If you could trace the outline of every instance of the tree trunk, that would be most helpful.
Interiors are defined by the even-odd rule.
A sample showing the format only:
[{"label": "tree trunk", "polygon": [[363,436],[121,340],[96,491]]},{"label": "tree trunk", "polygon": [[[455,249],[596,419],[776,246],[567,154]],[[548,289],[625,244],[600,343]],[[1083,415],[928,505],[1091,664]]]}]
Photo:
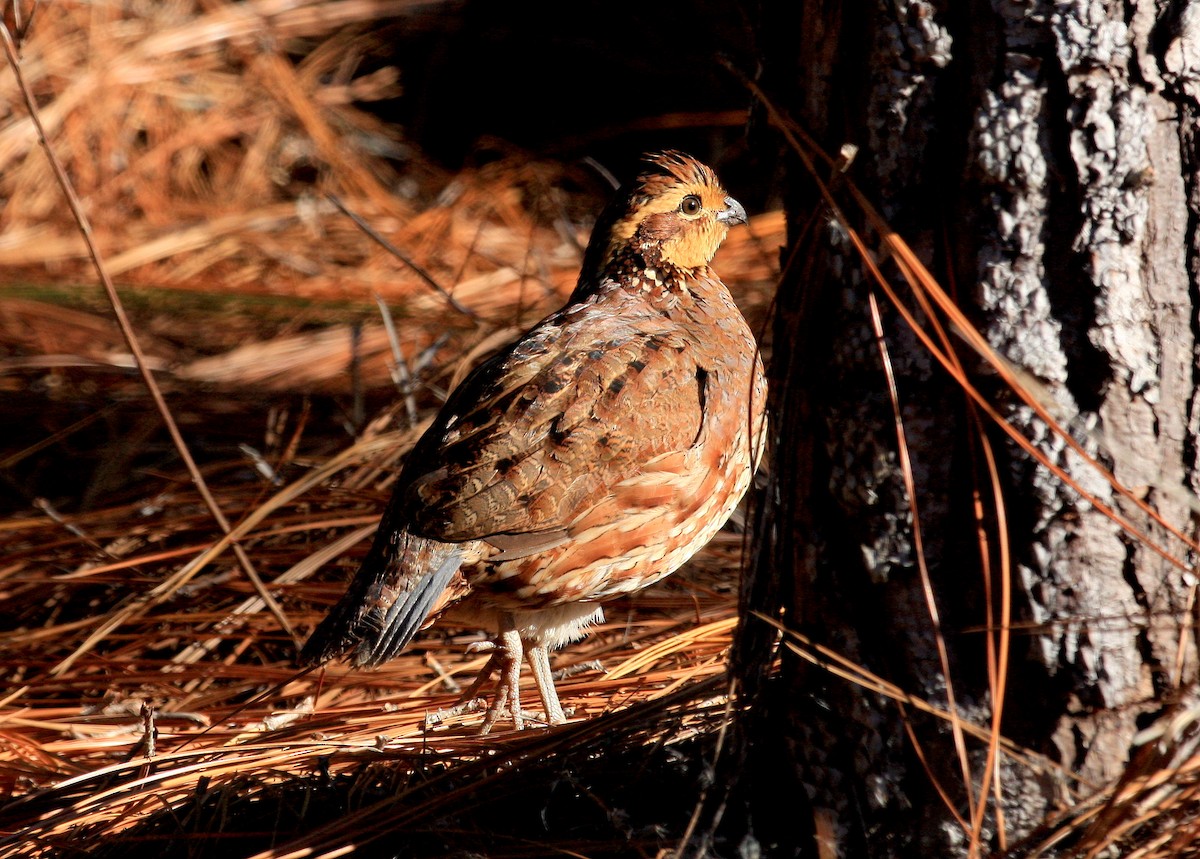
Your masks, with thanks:
[{"label": "tree trunk", "polygon": [[[881,355],[868,310],[869,279],[840,230],[830,228],[810,178],[793,162],[787,172],[792,240],[806,242],[785,273],[773,343],[772,396],[775,460],[767,496],[774,499],[746,588],[747,612],[737,666],[752,702],[739,734],[750,772],[793,779],[787,803],[806,802],[804,814],[780,818],[775,788],[756,794],[743,778],[747,829],[770,855],[817,854],[819,836],[848,856],[966,855],[972,852],[967,792],[980,793],[986,743],[969,739],[966,776],[947,718],[870,691],[785,650],[781,676],[757,685],[767,639],[752,612],[781,613],[785,624],[929,704],[988,730],[995,705],[984,630],[996,621],[1003,576],[1012,591],[1012,628],[1002,733],[1037,756],[999,758],[1000,818],[992,801],[976,841],[989,850],[1011,848],[1056,810],[1122,775],[1140,727],[1196,676],[1190,614],[1191,577],[1147,546],[1148,540],[1187,560],[1187,549],[1069,448],[965,348],[958,350],[1002,415],[1082,488],[1149,538],[1134,536],[990,425],[985,432],[997,457],[1005,518],[997,517],[977,421],[961,391],[889,306],[882,321],[915,481],[919,544]],[[831,153],[847,142],[860,146],[849,175],[964,307],[986,338],[1094,456],[1165,519],[1191,536],[1200,420],[1196,390],[1197,99],[1200,95],[1200,13],[1192,6],[1147,2],[1015,2],[886,0],[867,9],[833,0],[763,0],[759,25],[763,89]],[[945,661],[918,562],[927,562]],[[1011,543],[1011,567],[1001,566],[999,528]]]}]

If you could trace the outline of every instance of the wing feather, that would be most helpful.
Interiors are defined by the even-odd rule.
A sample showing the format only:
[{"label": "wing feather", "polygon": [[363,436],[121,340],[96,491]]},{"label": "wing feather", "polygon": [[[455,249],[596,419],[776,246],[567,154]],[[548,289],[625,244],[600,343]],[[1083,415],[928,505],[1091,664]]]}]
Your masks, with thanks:
[{"label": "wing feather", "polygon": [[570,523],[614,492],[615,486],[640,474],[655,458],[688,449],[698,438],[703,417],[703,372],[697,368],[690,348],[668,320],[631,295],[627,307],[615,312],[609,303],[602,326],[592,305],[575,305],[541,323],[517,348],[499,354],[466,377],[411,455],[401,480],[407,520],[417,534],[448,542],[462,542],[503,534],[561,533]]}]

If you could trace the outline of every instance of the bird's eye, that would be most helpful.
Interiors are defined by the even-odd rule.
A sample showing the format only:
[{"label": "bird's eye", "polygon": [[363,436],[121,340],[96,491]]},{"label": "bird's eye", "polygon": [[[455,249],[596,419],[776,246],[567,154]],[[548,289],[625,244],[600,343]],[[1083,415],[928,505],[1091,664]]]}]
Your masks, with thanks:
[{"label": "bird's eye", "polygon": [[701,211],[702,205],[700,198],[695,195],[688,195],[680,202],[679,211],[683,214],[689,216],[695,216]]}]

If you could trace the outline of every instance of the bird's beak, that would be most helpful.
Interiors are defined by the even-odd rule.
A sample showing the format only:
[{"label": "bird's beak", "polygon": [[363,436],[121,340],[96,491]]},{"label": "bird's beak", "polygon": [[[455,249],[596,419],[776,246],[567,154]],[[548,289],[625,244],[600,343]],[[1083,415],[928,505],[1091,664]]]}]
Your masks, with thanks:
[{"label": "bird's beak", "polygon": [[747,215],[743,206],[735,199],[731,197],[725,197],[726,208],[722,211],[717,213],[716,220],[728,226],[747,223]]}]

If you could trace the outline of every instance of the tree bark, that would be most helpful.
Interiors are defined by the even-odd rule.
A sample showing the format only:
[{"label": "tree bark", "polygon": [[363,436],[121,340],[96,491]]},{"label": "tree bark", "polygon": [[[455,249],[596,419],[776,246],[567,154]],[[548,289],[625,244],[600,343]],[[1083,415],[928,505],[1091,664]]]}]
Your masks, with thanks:
[{"label": "tree bark", "polygon": [[[788,776],[805,813],[779,826],[777,796],[745,788],[746,830],[773,855],[817,855],[817,836],[833,838],[845,856],[969,855],[968,790],[977,795],[986,756],[982,742],[969,741],[970,775],[964,774],[947,720],[866,690],[784,650],[780,676],[758,683],[769,648],[755,611],[767,614],[915,696],[987,729],[995,706],[986,662],[987,588],[998,596],[1003,574],[1013,591],[1013,633],[1002,722],[1003,734],[1037,755],[1025,762],[1001,756],[999,816],[992,801],[980,837],[989,850],[1004,848],[1035,832],[1051,812],[1121,776],[1140,726],[1197,674],[1190,612],[1191,578],[991,427],[987,432],[998,458],[1006,519],[996,517],[975,422],[962,393],[896,315],[884,307],[882,323],[912,462],[916,496],[909,498],[881,354],[868,313],[869,281],[840,231],[829,227],[810,179],[792,163],[787,189],[792,241],[802,243],[780,286],[771,383],[775,457],[754,561],[744,592],[746,615],[736,666],[750,701],[736,745],[749,770]],[[861,148],[850,175],[969,313],[994,349],[1017,369],[1087,450],[1168,521],[1192,535],[1200,411],[1196,397],[1197,99],[1200,94],[1200,14],[1192,7],[1147,2],[879,0],[867,9],[830,0],[763,0],[758,24],[765,90],[832,153],[848,142]],[[1080,486],[1177,558],[1189,560],[1186,547],[1104,480],[963,348],[1000,413]],[[947,676],[918,561],[925,557],[950,669]],[[1011,543],[1011,569],[999,565],[999,527]],[[982,498],[984,551],[974,509]],[[924,545],[915,543],[914,499]]]}]

